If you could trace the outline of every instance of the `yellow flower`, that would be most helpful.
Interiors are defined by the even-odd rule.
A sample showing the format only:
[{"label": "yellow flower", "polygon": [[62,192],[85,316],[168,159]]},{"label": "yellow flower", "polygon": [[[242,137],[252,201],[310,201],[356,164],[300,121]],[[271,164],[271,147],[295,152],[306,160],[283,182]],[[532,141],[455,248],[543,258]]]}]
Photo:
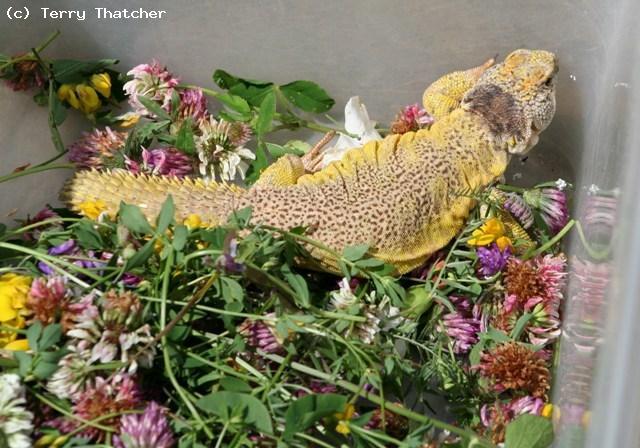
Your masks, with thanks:
[{"label": "yellow flower", "polygon": [[[32,278],[12,273],[7,273],[0,276],[0,325],[17,329],[23,328],[25,325],[24,315],[29,314],[26,305]],[[0,331],[0,347],[3,347],[17,339],[17,333],[13,331],[8,330],[6,331]]]},{"label": "yellow flower", "polygon": [[101,103],[96,91],[91,87],[85,84],[80,84],[76,86],[75,90],[81,105],[81,110],[86,114],[90,114],[94,112],[100,108]]},{"label": "yellow flower", "polygon": [[59,101],[65,101],[75,109],[80,109],[81,106],[77,96],[74,90],[74,86],[69,84],[63,84],[58,90],[57,94]]},{"label": "yellow flower", "polygon": [[109,98],[111,94],[111,79],[109,73],[103,73],[99,74],[95,74],[90,77],[91,86],[105,98]]},{"label": "yellow flower", "polygon": [[82,214],[90,219],[95,220],[99,217],[101,213],[105,211],[107,207],[105,202],[101,200],[95,200],[93,201],[85,201],[79,204],[77,207]]},{"label": "yellow flower", "polygon": [[502,222],[497,218],[494,217],[487,220],[477,229],[473,231],[472,236],[467,242],[469,245],[476,246],[485,246],[495,242],[501,250],[502,250],[511,245],[511,240],[505,236],[505,228]]},{"label": "yellow flower", "polygon": [[139,119],[140,119],[140,115],[133,112],[128,112],[124,114],[117,117],[115,118],[120,121],[119,125],[122,127],[127,128],[131,127],[138,123]]},{"label": "yellow flower", "polygon": [[339,433],[346,435],[350,433],[349,420],[351,420],[355,414],[355,406],[351,403],[347,403],[344,412],[336,413],[335,416],[339,421],[335,429]]},{"label": "yellow flower", "polygon": [[554,408],[552,404],[551,403],[547,403],[543,408],[541,414],[543,417],[547,418],[551,418]]},{"label": "yellow flower", "polygon": [[29,344],[27,339],[17,339],[9,343],[4,346],[4,349],[8,350],[17,351],[25,351],[29,350]]},{"label": "yellow flower", "polygon": [[200,228],[202,225],[202,221],[199,215],[197,214],[190,214],[183,222],[184,225],[187,226],[189,230],[194,230]]}]

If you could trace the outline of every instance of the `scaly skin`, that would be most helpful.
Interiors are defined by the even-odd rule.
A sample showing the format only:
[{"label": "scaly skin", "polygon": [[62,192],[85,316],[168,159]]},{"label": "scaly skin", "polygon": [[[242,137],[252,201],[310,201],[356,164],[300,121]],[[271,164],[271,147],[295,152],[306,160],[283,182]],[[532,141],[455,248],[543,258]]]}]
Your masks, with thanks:
[{"label": "scaly skin", "polygon": [[[474,203],[465,193],[481,190],[496,181],[505,171],[511,154],[522,154],[536,144],[538,133],[547,127],[555,111],[554,75],[557,71],[555,55],[545,51],[516,50],[504,62],[489,68],[491,61],[478,68],[443,77],[430,88],[438,94],[426,98],[433,110],[443,111],[430,129],[402,135],[392,135],[348,152],[343,159],[314,174],[305,174],[303,161],[296,157],[282,158],[264,172],[260,182],[248,189],[196,180],[134,175],[126,172],[79,172],[66,189],[67,199],[73,209],[91,215],[98,209],[114,216],[121,201],[139,205],[149,218],[155,218],[168,194],[172,195],[176,208],[176,219],[181,221],[195,214],[211,227],[223,223],[233,211],[250,205],[253,210],[252,221],[286,229],[299,226],[307,227],[309,236],[339,252],[346,246],[368,243],[371,255],[395,265],[398,273],[405,273],[421,265],[433,253],[447,244],[461,229]],[[309,246],[312,255],[324,269],[337,270],[336,260],[329,253]],[[461,92],[460,77],[471,76],[480,77],[470,90]]]}]

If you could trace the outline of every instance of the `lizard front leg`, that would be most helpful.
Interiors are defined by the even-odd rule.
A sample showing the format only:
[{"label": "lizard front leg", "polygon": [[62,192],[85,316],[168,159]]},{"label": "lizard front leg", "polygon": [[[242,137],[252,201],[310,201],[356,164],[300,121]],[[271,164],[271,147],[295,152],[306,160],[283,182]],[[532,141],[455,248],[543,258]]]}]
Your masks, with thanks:
[{"label": "lizard front leg", "polygon": [[466,92],[472,88],[483,73],[494,64],[495,59],[491,58],[481,65],[464,71],[456,71],[443,76],[431,84],[425,91],[423,95],[423,105],[425,109],[436,121],[441,119],[459,106]]},{"label": "lizard front leg", "polygon": [[255,184],[259,186],[288,186],[295,185],[300,177],[306,174],[313,173],[320,169],[320,163],[323,156],[322,149],[335,135],[335,131],[330,131],[319,142],[302,157],[294,155],[286,155],[281,157],[263,171]]}]

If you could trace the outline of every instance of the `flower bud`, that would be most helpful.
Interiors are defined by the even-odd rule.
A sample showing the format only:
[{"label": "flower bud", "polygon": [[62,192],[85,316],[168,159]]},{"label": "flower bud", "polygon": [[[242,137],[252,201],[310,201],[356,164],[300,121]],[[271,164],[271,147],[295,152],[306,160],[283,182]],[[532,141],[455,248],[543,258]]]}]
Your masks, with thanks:
[{"label": "flower bud", "polygon": [[111,79],[109,73],[103,73],[99,74],[95,74],[91,76],[90,81],[92,87],[105,98],[109,98],[111,94]]}]

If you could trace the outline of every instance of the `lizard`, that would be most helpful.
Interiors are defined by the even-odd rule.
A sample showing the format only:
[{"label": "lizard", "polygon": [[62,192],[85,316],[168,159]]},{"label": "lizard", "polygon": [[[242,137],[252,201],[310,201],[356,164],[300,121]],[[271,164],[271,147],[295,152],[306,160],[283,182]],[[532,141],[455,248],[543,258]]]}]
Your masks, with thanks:
[{"label": "lizard", "polygon": [[154,218],[170,193],[173,199],[178,223],[194,215],[208,226],[222,225],[233,212],[246,207],[252,207],[251,222],[286,229],[305,227],[308,236],[332,250],[328,251],[318,246],[308,246],[309,253],[322,269],[339,273],[335,254],[352,245],[368,245],[370,255],[394,266],[397,274],[406,273],[420,266],[434,253],[445,246],[461,231],[476,200],[460,191],[478,191],[490,186],[503,175],[511,157],[527,153],[538,141],[538,136],[550,123],[555,112],[555,78],[558,68],[556,55],[548,51],[520,49],[509,54],[502,62],[494,64],[492,60],[474,69],[445,75],[425,91],[424,103],[438,118],[430,128],[398,135],[391,135],[350,150],[339,160],[316,172],[307,172],[303,158],[292,156],[282,157],[265,170],[253,186],[246,188],[227,183],[207,182],[201,179],[138,175],[123,171],[79,171],[64,189],[63,196],[73,211],[96,216],[96,210],[115,217],[121,202],[138,205],[148,218]]}]

